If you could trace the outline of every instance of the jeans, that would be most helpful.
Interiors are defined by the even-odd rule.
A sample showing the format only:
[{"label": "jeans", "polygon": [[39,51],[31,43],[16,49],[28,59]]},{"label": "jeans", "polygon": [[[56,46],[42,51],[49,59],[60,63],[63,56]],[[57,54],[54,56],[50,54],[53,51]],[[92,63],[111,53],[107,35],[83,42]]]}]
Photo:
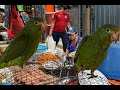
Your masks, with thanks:
[{"label": "jeans", "polygon": [[61,38],[63,46],[63,50],[65,53],[67,46],[67,36],[66,31],[62,32],[58,32],[54,31],[53,31],[52,35],[55,42],[56,40],[56,47],[58,43],[60,38]]}]

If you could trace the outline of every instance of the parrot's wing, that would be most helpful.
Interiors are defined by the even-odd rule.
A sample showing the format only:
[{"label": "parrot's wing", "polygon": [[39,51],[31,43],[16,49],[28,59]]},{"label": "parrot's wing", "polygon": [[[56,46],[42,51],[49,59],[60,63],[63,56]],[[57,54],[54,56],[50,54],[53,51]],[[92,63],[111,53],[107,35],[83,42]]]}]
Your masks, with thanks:
[{"label": "parrot's wing", "polygon": [[80,42],[76,52],[74,60],[75,59],[76,61],[79,55],[79,50],[85,43],[86,41],[87,43],[88,38],[89,38],[91,37],[87,35],[87,36],[84,37]]},{"label": "parrot's wing", "polygon": [[1,62],[8,62],[15,59],[16,58],[17,58],[23,54],[25,50],[28,46],[29,44],[28,43],[30,42],[28,37],[26,37],[22,34],[21,34],[13,40],[6,49],[2,56],[1,57],[0,63]]},{"label": "parrot's wing", "polygon": [[82,47],[86,41],[91,37],[87,35],[80,41],[79,47]]}]

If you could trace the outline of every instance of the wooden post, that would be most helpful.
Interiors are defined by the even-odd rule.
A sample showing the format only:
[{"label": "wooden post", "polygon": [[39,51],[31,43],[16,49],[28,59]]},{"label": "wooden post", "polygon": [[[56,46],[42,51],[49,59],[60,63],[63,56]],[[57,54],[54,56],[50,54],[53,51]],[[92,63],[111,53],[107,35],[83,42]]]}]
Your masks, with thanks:
[{"label": "wooden post", "polygon": [[90,35],[90,7],[91,6],[87,5],[86,10],[86,35]]}]

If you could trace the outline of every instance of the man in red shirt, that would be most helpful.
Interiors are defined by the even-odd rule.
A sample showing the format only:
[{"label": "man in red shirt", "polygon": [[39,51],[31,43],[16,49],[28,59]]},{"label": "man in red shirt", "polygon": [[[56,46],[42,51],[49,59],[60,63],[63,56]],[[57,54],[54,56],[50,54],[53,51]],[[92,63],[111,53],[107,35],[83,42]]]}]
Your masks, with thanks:
[{"label": "man in red shirt", "polygon": [[71,28],[70,19],[69,11],[70,7],[69,5],[63,5],[63,6],[62,10],[58,11],[55,12],[53,17],[52,20],[51,27],[49,32],[49,36],[53,36],[54,41],[56,41],[56,47],[58,43],[60,38],[62,39],[63,49],[64,53],[66,51],[67,45],[67,39],[66,30],[66,26],[70,29]]}]

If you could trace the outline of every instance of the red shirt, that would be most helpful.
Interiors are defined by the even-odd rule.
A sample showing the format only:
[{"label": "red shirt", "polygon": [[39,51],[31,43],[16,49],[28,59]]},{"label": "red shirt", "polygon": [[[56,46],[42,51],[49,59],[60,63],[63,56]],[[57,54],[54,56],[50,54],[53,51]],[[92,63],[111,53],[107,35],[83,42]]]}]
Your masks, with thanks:
[{"label": "red shirt", "polygon": [[56,13],[55,11],[53,18],[51,19],[55,20],[55,24],[53,30],[54,31],[61,32],[65,31],[67,22],[70,22],[70,15],[68,14],[63,14],[62,12],[58,11]]}]

